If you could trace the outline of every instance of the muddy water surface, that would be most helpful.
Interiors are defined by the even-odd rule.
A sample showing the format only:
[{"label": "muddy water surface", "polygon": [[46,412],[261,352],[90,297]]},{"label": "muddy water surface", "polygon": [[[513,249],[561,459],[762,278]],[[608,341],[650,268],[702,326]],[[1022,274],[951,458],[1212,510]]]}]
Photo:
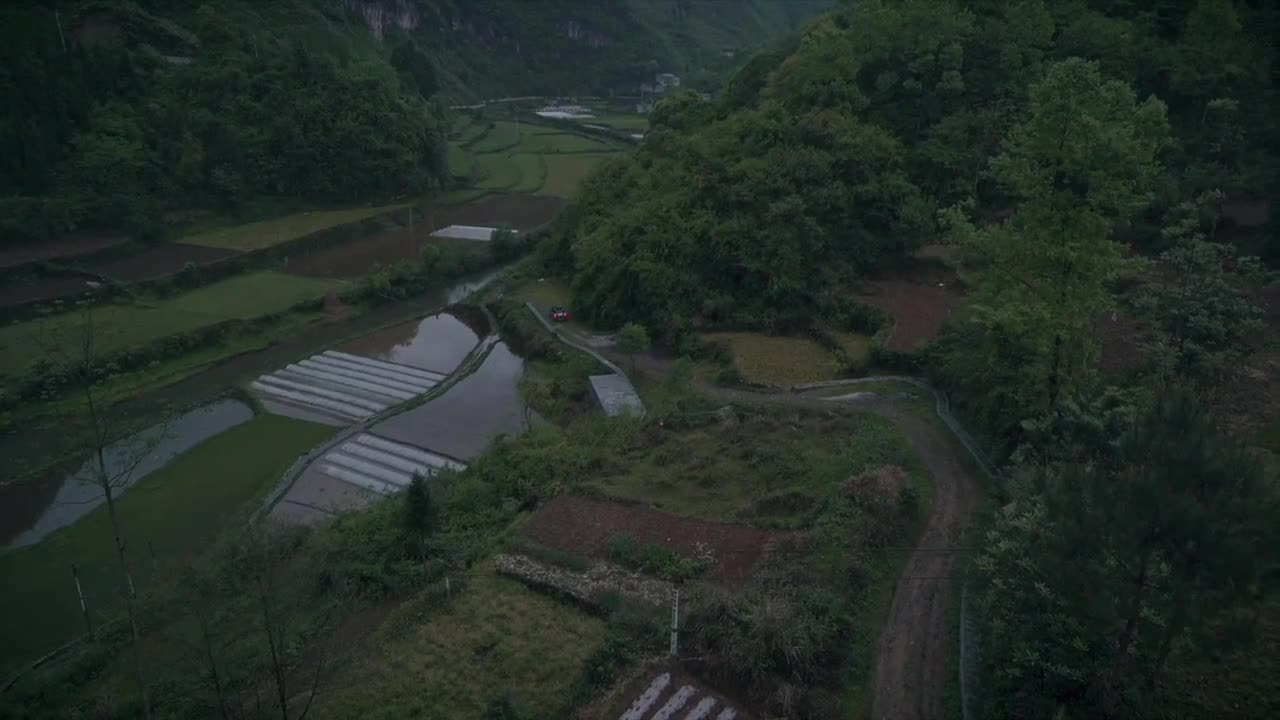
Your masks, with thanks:
[{"label": "muddy water surface", "polygon": [[539,421],[535,415],[527,412],[518,390],[518,383],[524,371],[524,361],[501,342],[496,344],[480,368],[439,397],[415,409],[395,416],[371,428],[371,432],[463,461],[469,460],[485,452],[500,434],[516,435],[525,431],[529,423]]},{"label": "muddy water surface", "polygon": [[[105,499],[93,480],[96,461],[90,460],[73,472],[57,472],[26,482],[0,487],[0,541],[12,548],[35,544],[52,532],[76,521],[103,503]],[[164,425],[154,426],[109,446],[104,453],[108,474],[118,479],[118,493],[126,492],[128,486],[164,466],[175,457],[207,439],[251,419],[254,413],[249,406],[237,400],[222,400],[195,409]]]},{"label": "muddy water surface", "polygon": [[442,313],[375,332],[337,347],[339,351],[447,374],[452,372],[478,343],[479,338],[475,332],[454,315]]}]

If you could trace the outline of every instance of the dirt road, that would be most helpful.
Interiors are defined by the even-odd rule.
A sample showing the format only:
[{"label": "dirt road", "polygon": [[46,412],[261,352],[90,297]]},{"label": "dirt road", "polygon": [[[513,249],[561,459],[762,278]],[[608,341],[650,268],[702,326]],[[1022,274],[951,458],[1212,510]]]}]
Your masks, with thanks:
[{"label": "dirt road", "polygon": [[[983,489],[960,455],[964,450],[934,418],[924,417],[893,401],[873,399],[838,403],[786,393],[762,393],[698,384],[699,392],[728,402],[794,406],[830,410],[839,403],[886,417],[901,429],[909,445],[933,478],[935,491],[932,514],[899,579],[879,641],[872,684],[872,720],[938,720],[944,716],[944,693],[949,673],[956,670],[948,666],[951,632],[949,612],[955,599],[953,578],[963,555],[954,550],[962,546],[961,535],[967,529],[980,502]],[[658,374],[670,368],[660,358],[646,357],[638,365],[644,372]]]}]

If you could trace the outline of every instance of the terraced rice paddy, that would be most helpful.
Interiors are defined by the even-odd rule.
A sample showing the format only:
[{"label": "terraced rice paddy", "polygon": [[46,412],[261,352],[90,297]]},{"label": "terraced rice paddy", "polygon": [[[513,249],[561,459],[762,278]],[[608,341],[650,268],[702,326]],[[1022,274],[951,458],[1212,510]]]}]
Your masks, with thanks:
[{"label": "terraced rice paddy", "polygon": [[465,468],[465,464],[420,448],[386,439],[371,433],[359,433],[331,449],[314,462],[293,485],[272,511],[272,517],[288,522],[305,523],[320,521],[338,513],[366,506],[386,495],[392,494],[406,487],[415,475],[429,477],[444,469],[460,470]]},{"label": "terraced rice paddy", "polygon": [[446,377],[446,373],[420,369],[331,350],[311,357],[259,378],[249,386],[272,412],[335,424],[346,424],[360,421],[427,392]]},{"label": "terraced rice paddy", "polygon": [[[103,355],[142,345],[167,336],[234,319],[246,319],[283,311],[303,301],[318,298],[344,285],[335,281],[298,277],[272,272],[255,272],[232,277],[150,305],[106,305],[94,309],[91,316],[96,352]],[[0,373],[20,371],[40,360],[65,361],[74,357],[84,338],[86,318],[82,313],[73,312],[0,327]]]}]

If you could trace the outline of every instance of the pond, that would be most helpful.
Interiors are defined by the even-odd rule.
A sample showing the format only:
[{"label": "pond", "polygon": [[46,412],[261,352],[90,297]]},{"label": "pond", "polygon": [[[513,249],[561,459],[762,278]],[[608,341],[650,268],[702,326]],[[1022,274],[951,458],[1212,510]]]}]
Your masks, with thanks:
[{"label": "pond", "polygon": [[[0,540],[12,548],[33,545],[54,531],[71,524],[106,501],[95,480],[97,460],[92,457],[74,472],[54,472],[30,481],[0,487]],[[242,401],[227,399],[199,407],[165,424],[153,426],[108,446],[104,452],[104,462],[118,494],[125,492],[129,486],[164,466],[175,457],[207,439],[253,418],[253,410]]]}]

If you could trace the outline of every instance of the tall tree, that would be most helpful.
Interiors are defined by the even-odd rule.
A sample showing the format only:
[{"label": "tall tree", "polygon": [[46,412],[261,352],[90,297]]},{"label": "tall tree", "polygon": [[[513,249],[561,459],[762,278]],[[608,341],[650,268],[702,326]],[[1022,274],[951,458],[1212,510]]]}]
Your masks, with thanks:
[{"label": "tall tree", "polygon": [[1251,610],[1275,578],[1273,572],[1279,559],[1280,497],[1255,457],[1216,432],[1208,415],[1187,392],[1175,388],[1166,392],[1130,426],[1117,444],[1063,465],[1041,483],[1029,483],[1017,506],[1001,515],[978,564],[985,580],[983,602],[995,630],[988,656],[993,665],[1001,665],[999,695],[1012,700],[1011,717],[1017,707],[1064,704],[1081,706],[1086,714],[1111,717],[1131,715],[1151,701],[1171,657],[1206,650],[1227,628],[1248,621]]},{"label": "tall tree", "polygon": [[1250,350],[1252,337],[1262,327],[1260,311],[1239,287],[1259,266],[1257,259],[1236,257],[1232,246],[1206,241],[1201,224],[1201,206],[1194,203],[1184,203],[1174,210],[1172,221],[1162,232],[1172,246],[1160,255],[1150,282],[1139,299],[1138,306],[1156,330],[1155,340],[1148,345],[1161,371],[1198,383],[1212,383],[1222,380]]},{"label": "tall tree", "polygon": [[[1019,337],[1019,344],[1031,350],[1033,358],[1019,370],[1030,411],[1053,410],[1062,396],[1087,372],[1093,347],[1091,319],[1111,303],[1108,285],[1122,267],[1122,250],[1112,237],[1113,223],[1131,217],[1151,200],[1151,187],[1158,170],[1157,154],[1167,135],[1164,104],[1153,98],[1139,103],[1130,87],[1119,81],[1104,79],[1097,65],[1077,58],[1054,64],[1031,90],[1028,116],[1013,129],[1002,153],[991,162],[991,174],[1017,203],[1013,216],[1005,223],[977,230],[955,209],[946,214],[955,236],[976,260],[980,269],[971,317],[992,341],[999,336]],[[982,348],[969,348],[957,352],[985,352]]]}]

